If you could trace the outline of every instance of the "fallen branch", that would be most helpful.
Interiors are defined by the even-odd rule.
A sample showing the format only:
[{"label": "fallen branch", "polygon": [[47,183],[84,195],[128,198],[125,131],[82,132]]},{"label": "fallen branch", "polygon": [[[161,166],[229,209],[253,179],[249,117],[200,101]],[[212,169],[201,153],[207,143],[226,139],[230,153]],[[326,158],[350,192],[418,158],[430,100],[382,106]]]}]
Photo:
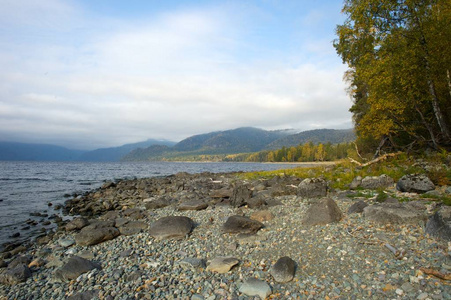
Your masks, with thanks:
[{"label": "fallen branch", "polygon": [[445,280],[451,280],[451,273],[447,273],[447,274],[439,272],[439,271],[431,269],[421,267],[420,270],[424,273],[430,275],[432,275],[438,278]]},{"label": "fallen branch", "polygon": [[363,164],[349,157],[348,158],[351,162],[356,164],[362,167],[365,167],[378,162],[386,159],[389,157],[393,157],[399,155],[404,152],[395,152],[397,153],[392,153],[386,154],[370,161],[366,163],[363,163]]},{"label": "fallen branch", "polygon": [[403,258],[405,254],[405,250],[401,249],[399,250],[387,243],[384,246],[390,250],[395,256],[398,260],[404,259]]}]

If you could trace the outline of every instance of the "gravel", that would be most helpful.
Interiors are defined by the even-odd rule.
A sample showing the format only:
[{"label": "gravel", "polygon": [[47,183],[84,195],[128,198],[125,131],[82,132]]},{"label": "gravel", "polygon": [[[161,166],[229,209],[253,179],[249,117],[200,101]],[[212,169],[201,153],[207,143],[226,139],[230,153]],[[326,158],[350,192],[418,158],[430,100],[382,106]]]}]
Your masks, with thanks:
[{"label": "gravel", "polygon": [[[295,196],[282,196],[276,198],[284,204],[267,208],[275,216],[254,236],[244,237],[232,234],[224,234],[221,229],[228,216],[240,214],[249,216],[257,210],[224,206],[210,207],[200,211],[178,211],[174,205],[152,211],[144,221],[149,224],[164,216],[185,216],[191,218],[196,224],[191,234],[184,239],[156,240],[147,232],[117,238],[94,246],[60,246],[61,241],[74,238],[70,233],[58,233],[48,245],[30,247],[27,254],[37,257],[39,252],[48,263],[44,267],[32,267],[33,276],[25,282],[11,286],[0,285],[0,299],[65,299],[70,296],[88,291],[97,295],[94,299],[250,299],[239,290],[247,278],[256,278],[267,283],[273,292],[268,298],[281,299],[451,299],[451,287],[449,282],[424,274],[419,268],[424,267],[447,273],[451,272],[451,245],[425,236],[422,225],[382,225],[369,222],[359,213],[345,215],[340,222],[326,225],[310,226],[302,225],[303,216],[309,205],[307,201]],[[51,262],[65,261],[73,255],[83,256],[90,253],[91,260],[101,265],[102,270],[94,269],[68,282],[56,282],[54,273],[57,268]],[[239,263],[226,273],[222,274],[207,271],[200,262],[200,267],[187,268],[181,261],[209,261],[218,256],[232,256],[239,259]],[[286,283],[276,283],[268,270],[282,256],[288,256],[297,263],[294,279]],[[335,199],[340,209],[344,213],[357,199]],[[399,260],[384,244],[405,252]]]}]

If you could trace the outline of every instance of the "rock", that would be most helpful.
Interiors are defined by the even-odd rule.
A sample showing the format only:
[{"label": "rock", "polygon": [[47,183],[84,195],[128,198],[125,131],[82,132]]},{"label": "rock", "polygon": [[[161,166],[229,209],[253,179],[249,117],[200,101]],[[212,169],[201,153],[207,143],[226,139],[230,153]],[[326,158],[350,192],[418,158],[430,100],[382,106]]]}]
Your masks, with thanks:
[{"label": "rock", "polygon": [[31,257],[26,255],[22,255],[24,256],[19,256],[14,259],[8,263],[8,269],[10,269],[14,268],[19,265],[28,265],[31,261]]},{"label": "rock", "polygon": [[116,184],[113,182],[106,182],[102,185],[101,189],[105,189],[112,188],[116,187]]},{"label": "rock", "polygon": [[137,220],[145,218],[145,216],[142,211],[138,208],[128,208],[130,209],[126,209],[123,211],[122,212],[123,215],[131,219]]},{"label": "rock", "polygon": [[257,221],[244,216],[234,215],[235,216],[230,216],[227,220],[223,225],[222,229],[224,233],[231,233],[233,234],[238,233],[251,234],[255,233],[264,226],[263,225],[263,224]]},{"label": "rock", "polygon": [[409,175],[404,175],[398,182],[396,186],[397,189],[402,192],[424,193],[435,189],[435,186],[429,178],[424,174],[407,174]]},{"label": "rock", "polygon": [[307,225],[322,225],[340,221],[342,219],[343,215],[341,211],[335,202],[335,201],[329,198],[323,198],[312,203],[306,212],[303,219],[302,224]]},{"label": "rock", "polygon": [[451,241],[451,206],[443,206],[433,214],[428,220],[426,224],[425,232],[430,235],[437,238],[447,241]]},{"label": "rock", "polygon": [[8,265],[3,259],[0,259],[0,268],[6,268]]},{"label": "rock", "polygon": [[62,238],[58,240],[58,244],[63,247],[66,248],[71,246],[75,244],[75,240],[71,238]]},{"label": "rock", "polygon": [[4,273],[0,274],[0,282],[1,284],[10,285],[15,285],[19,283],[24,282],[30,277],[31,277],[31,270],[24,264],[19,264],[13,267],[8,267],[8,268]]},{"label": "rock", "polygon": [[122,235],[128,236],[133,235],[139,233],[148,228],[148,227],[147,223],[140,221],[130,221],[126,223],[119,227],[119,230]]},{"label": "rock", "polygon": [[204,259],[189,257],[187,257],[183,259],[178,261],[177,264],[181,265],[182,267],[186,267],[196,269],[204,269],[206,266],[205,260]]},{"label": "rock", "polygon": [[252,196],[252,191],[245,185],[237,185],[233,190],[231,198],[231,205],[235,207],[239,207],[247,204],[247,202]]},{"label": "rock", "polygon": [[229,198],[232,196],[233,190],[234,189],[226,188],[221,188],[223,189],[212,190],[209,195],[212,198]]},{"label": "rock", "polygon": [[183,238],[189,234],[192,230],[194,226],[194,222],[190,218],[183,216],[168,216],[159,219],[151,224],[149,232],[151,236],[157,239],[178,238]]},{"label": "rock", "polygon": [[239,263],[239,260],[233,257],[215,257],[215,258],[211,260],[206,270],[219,273],[227,273],[231,268]]},{"label": "rock", "polygon": [[248,208],[253,209],[258,209],[267,205],[266,201],[262,198],[264,197],[255,197],[247,200],[247,204]]},{"label": "rock", "polygon": [[120,215],[119,211],[109,211],[107,212],[100,217],[101,219],[106,220],[114,220],[120,217]]},{"label": "rock", "polygon": [[90,300],[95,298],[98,297],[99,291],[100,290],[90,290],[82,292],[73,295],[66,298],[68,300]]},{"label": "rock", "polygon": [[361,184],[362,180],[362,177],[361,176],[357,176],[357,178],[356,176],[350,184],[349,187],[350,190],[354,190],[358,188]]},{"label": "rock", "polygon": [[394,183],[393,179],[390,177],[384,174],[383,174],[379,176],[368,176],[362,179],[360,186],[365,189],[376,189],[385,188],[393,185]]},{"label": "rock", "polygon": [[36,267],[38,268],[44,266],[46,264],[46,260],[45,262],[42,258],[37,258],[35,259],[28,264],[28,267],[31,268]]},{"label": "rock", "polygon": [[258,211],[251,214],[250,219],[255,220],[259,222],[263,222],[270,221],[274,219],[274,216],[270,211],[266,210],[261,210],[263,211]]},{"label": "rock", "polygon": [[242,293],[248,296],[258,296],[262,299],[266,299],[271,293],[271,289],[269,285],[264,281],[254,278],[249,278],[242,284],[239,290]]},{"label": "rock", "polygon": [[152,199],[147,199],[143,200],[145,208],[149,210],[163,208],[172,204],[172,201],[169,199],[162,197],[164,198]]},{"label": "rock", "polygon": [[417,224],[421,221],[425,221],[426,219],[425,211],[422,209],[417,209],[412,205],[407,204],[403,203],[389,203],[385,202],[381,204],[377,204],[365,207],[363,213],[365,218],[371,221],[383,224],[391,223],[392,224]]},{"label": "rock", "polygon": [[365,201],[361,200],[360,201],[353,203],[349,208],[347,212],[349,214],[358,213],[362,213],[365,207],[369,206],[368,205]]},{"label": "rock", "polygon": [[75,240],[78,245],[84,246],[95,245],[112,239],[120,235],[120,233],[118,229],[114,227],[99,227],[90,225],[85,227],[75,236]]},{"label": "rock", "polygon": [[80,230],[81,229],[89,225],[89,221],[86,218],[82,217],[79,217],[75,218],[66,225],[66,231]]},{"label": "rock", "polygon": [[208,204],[198,199],[194,199],[182,203],[178,206],[178,210],[180,211],[189,210],[194,210],[196,211],[206,209],[208,206]]},{"label": "rock", "polygon": [[270,274],[272,275],[276,282],[284,283],[290,281],[294,278],[295,272],[296,263],[290,258],[285,256],[278,259],[276,263],[272,266],[270,270]]},{"label": "rock", "polygon": [[93,269],[101,269],[100,265],[97,264],[83,258],[76,256],[72,256],[74,257],[69,258],[67,262],[60,268],[56,270],[54,274],[55,278],[61,281],[67,281],[75,279],[82,274],[87,272]]},{"label": "rock", "polygon": [[297,195],[302,197],[305,198],[314,198],[325,197],[327,194],[327,183],[324,179],[318,178],[306,178],[299,184],[298,188]]}]

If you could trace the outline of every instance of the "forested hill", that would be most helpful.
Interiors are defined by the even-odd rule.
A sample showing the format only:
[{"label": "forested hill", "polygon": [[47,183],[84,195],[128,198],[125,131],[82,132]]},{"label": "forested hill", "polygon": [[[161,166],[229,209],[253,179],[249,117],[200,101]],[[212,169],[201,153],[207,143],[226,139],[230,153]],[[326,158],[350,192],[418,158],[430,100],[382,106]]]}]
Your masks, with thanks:
[{"label": "forested hill", "polygon": [[215,132],[193,136],[181,141],[173,147],[159,147],[153,146],[143,149],[137,149],[124,156],[121,160],[128,161],[138,161],[183,159],[190,160],[197,156],[245,153],[257,152],[263,150],[294,146],[308,142],[319,143],[330,143],[335,144],[348,142],[354,140],[354,135],[352,129],[342,130],[333,130],[329,129],[313,130],[294,134],[290,131],[286,130],[276,131],[270,131],[248,127],[231,130]]},{"label": "forested hill", "polygon": [[353,129],[333,130],[335,129],[317,129],[315,130],[304,131],[299,133],[286,136],[279,139],[269,144],[264,148],[267,150],[272,150],[279,149],[283,147],[288,147],[297,146],[300,144],[304,144],[308,142],[311,142],[315,144],[322,143],[333,143],[331,144],[345,143],[353,141],[356,137]]}]

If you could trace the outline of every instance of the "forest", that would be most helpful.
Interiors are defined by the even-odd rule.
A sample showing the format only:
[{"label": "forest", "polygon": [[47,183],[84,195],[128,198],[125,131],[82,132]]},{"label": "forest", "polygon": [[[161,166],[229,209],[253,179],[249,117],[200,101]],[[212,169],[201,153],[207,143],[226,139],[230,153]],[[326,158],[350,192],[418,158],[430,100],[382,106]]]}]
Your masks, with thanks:
[{"label": "forest", "polygon": [[439,150],[449,150],[451,146],[451,74],[451,1],[445,0],[422,1],[418,0],[393,0],[389,1],[371,0],[345,0],[343,9],[346,19],[344,23],[337,26],[337,38],[334,42],[335,49],[349,68],[344,77],[349,85],[349,93],[353,100],[353,104],[350,110],[353,115],[359,150],[364,153],[373,153],[377,156],[384,152],[432,149]]}]

